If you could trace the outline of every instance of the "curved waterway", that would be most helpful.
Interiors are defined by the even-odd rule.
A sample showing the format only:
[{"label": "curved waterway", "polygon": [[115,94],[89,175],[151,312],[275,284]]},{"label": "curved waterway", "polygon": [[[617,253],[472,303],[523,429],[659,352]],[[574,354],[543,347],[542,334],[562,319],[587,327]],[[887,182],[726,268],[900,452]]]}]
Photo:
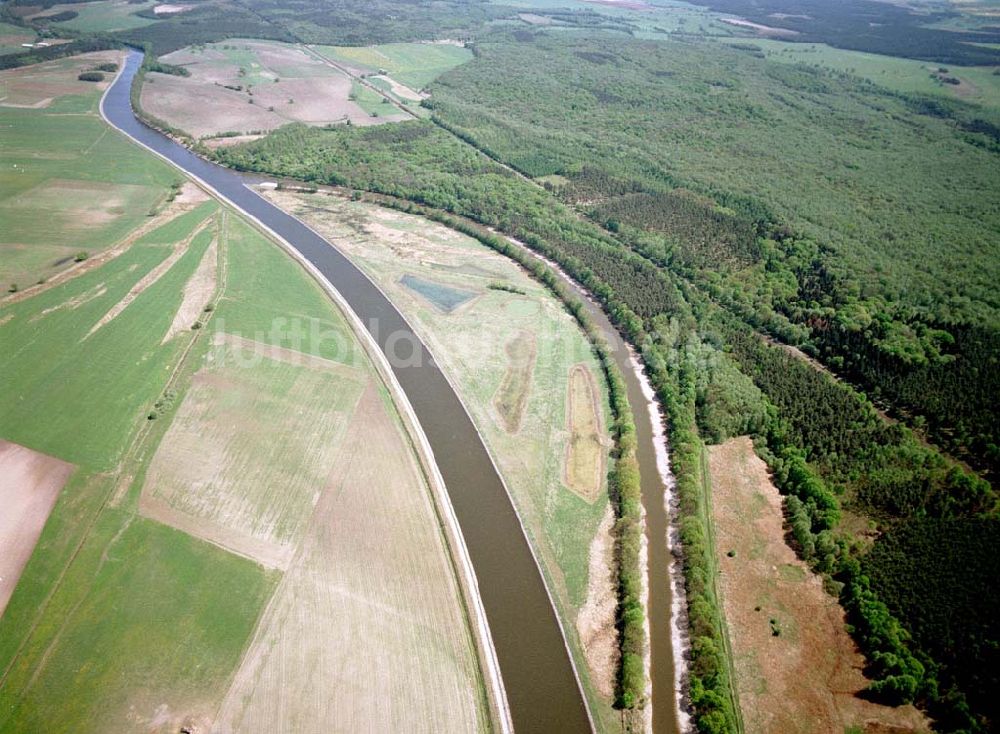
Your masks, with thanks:
[{"label": "curved waterway", "polygon": [[588,293],[554,263],[543,258],[519,241],[507,238],[529,255],[545,262],[556,270],[564,285],[580,299],[589,317],[602,334],[626,383],[628,400],[635,419],[637,446],[636,456],[640,470],[642,500],[645,516],[647,599],[652,716],[649,725],[654,734],[677,734],[691,729],[689,715],[681,708],[681,682],[676,673],[684,668],[685,625],[681,558],[674,553],[678,539],[672,520],[673,508],[676,504],[663,416],[655,399],[654,391],[638,359],[601,307]]},{"label": "curved waterway", "polygon": [[504,486],[489,455],[463,405],[427,351],[399,313],[365,275],[326,240],[246,187],[249,178],[206,161],[138,120],[131,109],[130,88],[143,56],[132,50],[122,72],[110,88],[103,101],[103,115],[116,128],[216,190],[233,205],[275,232],[318,270],[344,298],[389,359],[392,370],[405,393],[430,444],[460,526],[475,572],[500,668],[515,732],[549,734],[591,731],[591,725],[563,635],[537,565]]}]

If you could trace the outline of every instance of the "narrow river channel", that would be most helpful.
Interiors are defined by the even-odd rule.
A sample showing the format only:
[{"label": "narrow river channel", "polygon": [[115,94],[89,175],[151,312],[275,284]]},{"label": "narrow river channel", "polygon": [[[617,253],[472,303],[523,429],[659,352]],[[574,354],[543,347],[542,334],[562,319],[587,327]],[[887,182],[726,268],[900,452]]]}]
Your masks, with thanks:
[{"label": "narrow river channel", "polygon": [[[429,353],[391,303],[342,253],[298,220],[269,203],[246,185],[251,179],[207,161],[137,120],[130,104],[130,87],[142,61],[142,53],[130,50],[124,69],[104,97],[102,112],[111,125],[214,189],[234,206],[274,231],[314,266],[344,298],[386,355],[433,451],[473,564],[496,653],[516,733],[588,732],[592,727],[564,639],[541,575],[501,479],[467,412]],[[672,734],[677,730],[671,634],[670,556],[666,544],[668,518],[664,503],[664,486],[657,471],[654,439],[647,415],[647,402],[620,338],[612,328],[608,334],[627,382],[638,429],[639,457],[648,527],[651,592],[650,603],[654,720],[654,731]],[[593,316],[610,330],[602,311],[592,304]]]},{"label": "narrow river channel", "polygon": [[690,728],[687,715],[680,710],[677,672],[683,664],[679,642],[681,638],[675,613],[675,584],[681,584],[679,561],[675,559],[670,547],[671,516],[667,501],[672,487],[661,413],[653,398],[652,388],[634,354],[603,310],[587,292],[554,264],[538,256],[522,243],[510,239],[528,254],[544,261],[557,270],[561,280],[581,301],[589,317],[602,333],[625,380],[629,402],[636,423],[637,457],[640,469],[642,498],[645,515],[647,550],[647,575],[652,713],[652,730],[654,734],[677,734]]}]

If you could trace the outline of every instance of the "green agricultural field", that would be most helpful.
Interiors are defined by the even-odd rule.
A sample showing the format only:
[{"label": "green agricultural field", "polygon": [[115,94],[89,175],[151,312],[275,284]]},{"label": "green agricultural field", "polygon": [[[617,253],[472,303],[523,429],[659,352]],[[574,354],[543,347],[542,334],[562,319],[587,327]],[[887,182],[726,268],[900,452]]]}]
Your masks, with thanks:
[{"label": "green agricultural field", "polygon": [[[862,77],[886,88],[906,93],[942,95],[1000,110],[1000,78],[993,67],[944,66],[929,62],[834,48],[823,44],[805,44],[763,39],[733,38],[731,42],[759,47],[770,61],[824,67]],[[957,85],[943,82],[939,77],[955,78],[962,81]]]},{"label": "green agricultural field", "polygon": [[209,203],[142,238],[121,256],[62,285],[0,310],[4,343],[19,345],[16,350],[4,350],[0,360],[0,374],[6,387],[0,398],[0,412],[4,417],[4,438],[75,463],[106,471],[119,461],[136,424],[163,390],[160,381],[150,380],[150,374],[166,374],[178,356],[178,344],[160,344],[180,303],[182,289],[208,243],[208,237],[197,238],[191,248],[162,278],[141,293],[121,314],[86,338],[88,333],[142,278],[167,257],[172,243],[184,239],[215,207]]},{"label": "green agricultural field", "polygon": [[102,53],[64,59],[0,74],[0,125],[4,132],[4,143],[0,148],[0,217],[5,225],[0,230],[0,283],[6,292],[13,284],[22,289],[69,266],[80,253],[91,255],[114,244],[145,221],[148,215],[166,200],[177,175],[165,165],[108,131],[96,112],[102,86],[76,80],[79,71],[119,58],[119,53]]},{"label": "green agricultural field", "polygon": [[37,36],[36,32],[32,29],[14,25],[7,23],[0,22],[0,55],[23,51],[24,49],[21,44],[34,42]]},{"label": "green agricultural field", "polygon": [[408,43],[392,43],[366,47],[322,46],[317,50],[333,59],[370,73],[382,70],[395,80],[415,90],[421,90],[443,73],[472,59],[472,53],[466,48],[452,44]]},{"label": "green agricultural field", "polygon": [[[0,621],[0,732],[208,730],[223,716],[243,731],[274,730],[273,714],[326,725],[415,728],[422,720],[448,721],[457,733],[490,726],[484,688],[460,590],[423,472],[391,400],[342,315],[314,281],[286,254],[254,229],[187,185],[173,189],[174,173],[100,124],[92,112],[98,89],[73,100],[75,131],[46,108],[2,110],[16,122],[12,160],[26,163],[26,184],[3,204],[46,183],[51,159],[62,160],[75,175],[76,196],[25,197],[23,204],[44,200],[55,237],[79,198],[127,185],[150,189],[150,204],[170,199],[151,217],[147,203],[131,223],[99,237],[95,221],[79,235],[112,246],[31,290],[11,294],[0,305],[0,372],[0,437],[75,465]],[[278,563],[260,549],[272,539],[285,547]],[[386,624],[373,628],[370,609],[390,610]],[[175,313],[189,313],[192,300],[196,309],[176,331]],[[34,169],[29,150],[48,152]],[[297,641],[292,647],[270,645],[272,637]],[[339,595],[346,592],[355,601],[349,611]],[[52,130],[70,138],[61,148]],[[381,583],[368,584],[373,567]],[[327,542],[332,526],[339,545]]]},{"label": "green agricultural field", "polygon": [[384,113],[391,113],[397,110],[386,102],[385,98],[373,90],[357,81],[353,81],[351,86],[350,99],[370,115],[377,117]]},{"label": "green agricultural field", "polygon": [[[593,612],[586,609],[591,584],[590,561],[592,546],[608,529],[598,530],[608,511],[606,480],[593,461],[600,455],[602,467],[607,467],[609,411],[602,373],[584,335],[554,297],[512,262],[470,238],[413,216],[327,196],[275,193],[268,196],[332,239],[381,287],[419,333],[463,399],[509,487],[555,600],[596,715],[606,723],[613,719],[604,673],[613,675],[614,665],[590,673],[577,625]],[[569,409],[571,375],[581,370],[588,372],[585,397],[575,401],[576,415]],[[590,411],[590,420],[578,415],[581,409]],[[581,472],[573,470],[581,461],[588,468]],[[516,293],[495,286],[513,287]]]},{"label": "green agricultural field", "polygon": [[157,22],[155,19],[142,17],[136,14],[142,11],[150,9],[156,4],[151,2],[137,4],[126,0],[101,0],[97,2],[76,3],[52,6],[39,15],[31,18],[35,21],[41,21],[47,16],[69,11],[77,13],[77,17],[71,19],[54,23],[54,27],[89,33],[103,33],[130,30],[147,26]]}]

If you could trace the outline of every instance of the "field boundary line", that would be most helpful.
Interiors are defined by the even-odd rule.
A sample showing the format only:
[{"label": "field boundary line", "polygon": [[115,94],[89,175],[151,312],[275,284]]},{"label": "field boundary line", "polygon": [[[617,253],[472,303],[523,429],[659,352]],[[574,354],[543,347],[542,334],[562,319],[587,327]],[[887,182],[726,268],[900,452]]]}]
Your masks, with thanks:
[{"label": "field boundary line", "polygon": [[383,353],[356,313],[351,309],[343,297],[317,268],[291,244],[258,219],[240,208],[206,182],[118,128],[106,117],[104,105],[108,93],[120,80],[126,67],[124,63],[100,99],[99,112],[104,121],[131,142],[155,155],[195,182],[204,190],[251,223],[281,247],[309,273],[340,309],[372,360],[377,372],[392,394],[400,414],[420,449],[421,459],[430,471],[432,495],[442,510],[452,556],[461,568],[464,583],[459,584],[477,622],[472,627],[480,653],[482,672],[489,682],[487,687],[493,724],[503,734],[512,734],[513,726],[496,651],[494,646],[473,565],[441,475],[433,456],[433,452],[410,403]]}]

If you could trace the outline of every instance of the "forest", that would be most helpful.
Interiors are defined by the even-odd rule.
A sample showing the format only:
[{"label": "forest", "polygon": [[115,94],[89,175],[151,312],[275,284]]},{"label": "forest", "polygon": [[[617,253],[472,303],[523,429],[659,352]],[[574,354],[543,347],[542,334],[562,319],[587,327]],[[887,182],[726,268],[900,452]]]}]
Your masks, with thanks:
[{"label": "forest", "polygon": [[876,2],[869,0],[844,0],[834,3],[815,0],[707,0],[706,5],[716,11],[731,13],[761,24],[781,27],[797,32],[796,41],[826,43],[840,48],[921,59],[948,64],[997,64],[998,51],[977,43],[997,43],[1000,38],[1000,23],[967,32],[926,26],[960,15],[953,10],[937,6],[930,10],[916,9],[912,5]]},{"label": "forest", "polygon": [[996,470],[998,395],[983,364],[996,364],[1000,214],[994,193],[1000,186],[1000,158],[987,151],[993,139],[991,111],[969,105],[904,96],[850,76],[809,67],[776,64],[709,42],[599,42],[538,34],[531,42],[479,41],[476,60],[445,76],[435,85],[431,105],[437,121],[489,155],[532,177],[558,177],[550,188],[649,259],[694,282],[753,326],[819,357],[903,417],[915,418],[932,439],[981,469]]}]

